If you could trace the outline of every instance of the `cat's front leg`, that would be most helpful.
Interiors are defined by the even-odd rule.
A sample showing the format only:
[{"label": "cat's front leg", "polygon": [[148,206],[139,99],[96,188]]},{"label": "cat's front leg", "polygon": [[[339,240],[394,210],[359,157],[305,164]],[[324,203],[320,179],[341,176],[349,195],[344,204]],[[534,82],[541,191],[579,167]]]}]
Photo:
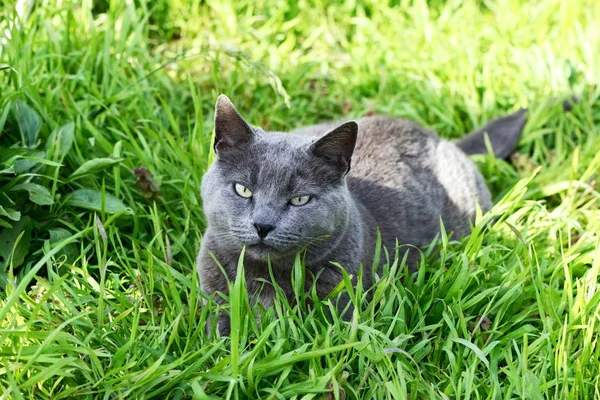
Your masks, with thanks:
[{"label": "cat's front leg", "polygon": [[[216,323],[216,329],[220,336],[229,336],[230,332],[230,316],[226,312],[222,310],[216,311],[211,310],[208,318],[206,322],[205,329],[207,336],[211,336],[210,335],[213,329],[213,323]],[[225,302],[220,295],[217,294],[214,299],[217,304],[221,305],[225,304]]]},{"label": "cat's front leg", "polygon": [[[203,245],[196,259],[196,267],[200,277],[201,288],[204,293],[209,296],[214,295],[214,301],[221,306],[226,303],[225,297],[228,297],[228,291],[227,278],[221,269],[207,253],[207,248]],[[222,310],[215,312],[212,309],[205,327],[207,335],[210,335],[212,328],[212,323],[216,322],[218,331],[221,336],[228,336],[230,333],[230,318],[228,314]]]},{"label": "cat's front leg", "polygon": [[[342,281],[343,277],[339,271],[331,267],[326,267],[319,278],[317,279],[316,286],[317,294],[320,299],[323,300],[330,296],[332,292],[338,285]],[[338,298],[330,298],[337,310],[337,317],[347,322],[351,320],[354,310],[354,304],[352,304],[350,296],[346,293],[342,293]],[[307,281],[307,291],[310,290],[310,286],[312,285],[312,280]],[[356,286],[356,277],[352,277],[352,284]],[[333,321],[336,317],[335,315],[330,315]],[[329,310],[327,312],[329,315]]]}]

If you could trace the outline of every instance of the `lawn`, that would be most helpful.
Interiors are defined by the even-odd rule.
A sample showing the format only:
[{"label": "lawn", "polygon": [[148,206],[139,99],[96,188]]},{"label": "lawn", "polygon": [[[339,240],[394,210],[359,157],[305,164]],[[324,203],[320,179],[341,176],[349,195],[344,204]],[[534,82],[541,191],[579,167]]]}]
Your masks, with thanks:
[{"label": "lawn", "polygon": [[[0,10],[0,399],[123,398],[194,399],[409,399],[600,398],[600,86],[600,2],[592,0],[465,0],[223,1],[151,0],[5,0]],[[461,136],[490,119],[529,105],[529,120],[517,151],[508,162],[481,155],[474,158],[491,187],[496,206],[474,226],[472,235],[458,242],[445,235],[412,277],[393,255],[380,269],[368,303],[364,291],[342,286],[361,307],[350,322],[328,319],[329,298],[310,309],[278,299],[273,310],[251,310],[241,279],[231,283],[232,337],[205,334],[206,319],[217,306],[200,291],[194,261],[205,224],[199,190],[201,179],[213,157],[211,143],[214,101],[220,93],[227,93],[250,123],[281,132],[318,121],[376,113],[411,119],[449,139]],[[570,113],[564,113],[557,101],[575,93],[581,101]],[[301,288],[302,264],[297,262],[293,279]]]}]

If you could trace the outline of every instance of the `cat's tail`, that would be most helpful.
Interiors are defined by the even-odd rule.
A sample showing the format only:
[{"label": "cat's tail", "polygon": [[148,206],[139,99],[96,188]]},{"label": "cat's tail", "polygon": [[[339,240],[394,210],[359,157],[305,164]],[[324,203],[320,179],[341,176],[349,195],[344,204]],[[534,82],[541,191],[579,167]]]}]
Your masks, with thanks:
[{"label": "cat's tail", "polygon": [[[455,144],[464,152],[469,155],[476,154],[487,154],[488,150],[486,146],[486,134],[489,139],[495,157],[504,159],[508,157],[515,149],[520,138],[527,120],[527,109],[521,109],[513,113],[493,120],[481,128],[471,133],[456,141]],[[577,98],[573,96],[563,102],[563,110],[570,111],[574,104],[578,102]]]}]

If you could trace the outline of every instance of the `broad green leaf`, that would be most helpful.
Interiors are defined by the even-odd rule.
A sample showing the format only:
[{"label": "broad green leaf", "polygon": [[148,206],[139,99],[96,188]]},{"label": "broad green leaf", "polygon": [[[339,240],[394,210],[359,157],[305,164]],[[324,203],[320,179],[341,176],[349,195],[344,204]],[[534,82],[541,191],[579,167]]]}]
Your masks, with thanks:
[{"label": "broad green leaf", "polygon": [[0,205],[5,206],[14,206],[15,204],[15,203],[6,193],[0,192]]},{"label": "broad green leaf", "polygon": [[[103,211],[102,200],[103,195],[101,191],[90,189],[80,189],[73,192],[67,200],[67,204],[72,206],[95,211]],[[105,206],[104,211],[111,213],[125,212],[129,213],[132,211],[124,205],[122,201],[107,193],[104,194],[105,200]]]},{"label": "broad green leaf", "polygon": [[52,162],[44,159],[46,153],[42,151],[33,150],[26,148],[11,148],[9,149],[0,149],[0,164],[6,164],[7,167],[13,167],[14,173],[19,174],[26,172],[35,166],[36,164],[43,163],[47,164]]},{"label": "broad green leaf", "polygon": [[[65,228],[54,228],[48,230],[48,232],[50,237],[49,241],[52,247],[53,246],[74,235]],[[68,261],[71,261],[77,258],[78,253],[78,249],[76,243],[70,243],[62,248],[57,255],[65,255]]]},{"label": "broad green leaf", "polygon": [[73,235],[67,229],[61,228],[53,228],[55,229],[50,229],[48,230],[50,238],[50,243],[57,243]]},{"label": "broad green leaf", "polygon": [[[12,256],[13,267],[21,266],[28,251],[31,238],[31,220],[28,216],[24,216],[20,221],[13,223],[12,229],[4,229],[0,231],[0,270],[4,271],[8,266]],[[25,232],[19,242],[13,252],[13,248],[18,237],[24,230]]]},{"label": "broad green leaf", "polygon": [[47,188],[38,184],[32,183],[24,183],[14,186],[10,191],[15,191],[24,190],[28,191],[30,200],[35,203],[39,205],[53,205],[54,201],[51,194]]},{"label": "broad green leaf", "polygon": [[97,172],[106,168],[107,167],[122,161],[122,159],[108,158],[98,158],[87,161],[76,170],[69,178],[69,180],[73,180],[80,177],[88,174]]},{"label": "broad green leaf", "polygon": [[11,208],[6,208],[2,206],[0,206],[0,216],[5,216],[14,221],[18,221],[19,220],[21,216],[20,212],[17,211]]},{"label": "broad green leaf", "polygon": [[17,100],[14,104],[13,108],[13,112],[21,133],[23,144],[30,147],[35,145],[41,124],[41,119],[37,112],[26,103],[21,100]]},{"label": "broad green leaf", "polygon": [[12,166],[8,167],[10,168],[0,169],[0,175],[13,175],[16,173],[14,167]]},{"label": "broad green leaf", "polygon": [[53,143],[55,143],[55,147],[61,156],[66,155],[70,150],[72,146],[74,139],[74,123],[70,122],[66,124],[53,131],[51,135],[50,135],[46,144],[47,151]]},{"label": "broad green leaf", "polygon": [[30,170],[35,166],[41,162],[39,161],[46,161],[42,158],[46,155],[42,152],[37,152],[36,151],[37,155],[33,157],[24,157],[15,161],[13,165],[16,173],[19,174],[24,173]]}]

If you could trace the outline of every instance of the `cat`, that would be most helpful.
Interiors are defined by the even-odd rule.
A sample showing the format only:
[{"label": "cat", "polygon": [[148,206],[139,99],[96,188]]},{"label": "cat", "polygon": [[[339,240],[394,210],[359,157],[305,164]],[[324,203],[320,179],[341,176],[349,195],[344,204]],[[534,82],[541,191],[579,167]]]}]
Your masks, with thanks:
[{"label": "cat", "polygon": [[[526,122],[526,108],[494,120],[482,128],[453,143],[407,120],[373,116],[354,121],[327,123],[303,128],[287,133],[269,133],[247,123],[226,96],[220,95],[215,106],[214,142],[215,160],[204,175],[200,189],[207,225],[196,262],[202,289],[208,295],[218,292],[227,294],[227,282],[235,279],[240,252],[245,248],[244,265],[247,290],[266,308],[273,304],[275,289],[264,281],[272,282],[267,260],[271,263],[273,277],[286,295],[292,298],[291,270],[297,253],[302,250],[306,273],[306,284],[309,288],[317,274],[316,290],[320,298],[327,296],[340,282],[343,274],[331,262],[337,262],[356,279],[361,262],[364,266],[363,285],[367,288],[372,284],[371,267],[375,253],[378,228],[382,243],[393,255],[397,243],[401,244],[400,254],[407,252],[407,263],[413,271],[420,256],[419,248],[430,244],[440,232],[440,218],[454,239],[468,234],[478,206],[484,213],[492,207],[491,195],[482,176],[468,155],[488,153],[486,134],[496,157],[505,158],[514,150]],[[220,313],[217,325],[221,335],[229,335],[230,327],[228,315]],[[346,306],[347,296],[338,305],[340,312]],[[219,303],[226,301],[220,296],[214,296]]]}]

